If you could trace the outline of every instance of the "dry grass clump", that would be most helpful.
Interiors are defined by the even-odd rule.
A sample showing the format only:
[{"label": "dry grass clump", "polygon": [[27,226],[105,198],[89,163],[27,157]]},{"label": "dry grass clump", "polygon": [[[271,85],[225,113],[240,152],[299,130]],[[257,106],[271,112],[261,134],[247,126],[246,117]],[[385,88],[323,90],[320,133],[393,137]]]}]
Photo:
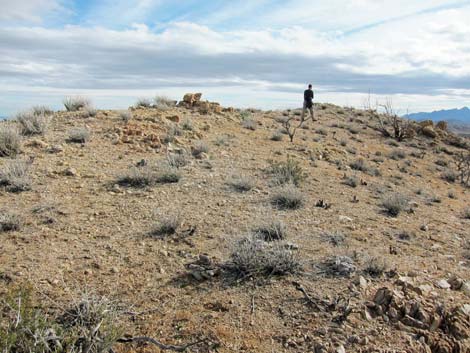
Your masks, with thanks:
[{"label": "dry grass clump", "polygon": [[166,157],[167,162],[170,167],[179,168],[181,168],[189,164],[190,162],[186,153],[168,153]]},{"label": "dry grass clump", "polygon": [[367,174],[376,176],[380,175],[379,169],[371,168],[363,158],[359,158],[349,164],[351,168],[351,169],[361,171]]},{"label": "dry grass clump", "polygon": [[245,175],[234,175],[232,176],[231,176],[227,183],[230,186],[235,190],[239,192],[245,192],[249,191],[254,188],[256,184],[253,178],[250,177]]},{"label": "dry grass clump", "polygon": [[226,269],[237,277],[242,278],[256,277],[282,276],[299,273],[302,269],[301,263],[296,253],[289,249],[282,242],[268,243],[253,237],[246,237],[235,243],[233,247],[229,262],[226,265]]},{"label": "dry grass clump", "polygon": [[194,126],[191,120],[187,118],[183,120],[181,124],[181,128],[186,131],[192,131],[194,130]]},{"label": "dry grass clump", "polygon": [[175,234],[182,224],[182,218],[180,213],[171,213],[161,217],[151,231],[149,236],[162,238],[163,237]]},{"label": "dry grass clump", "polygon": [[253,232],[256,237],[268,242],[282,240],[286,239],[287,235],[287,228],[283,222],[275,219],[270,220],[265,222],[261,225],[255,228]]},{"label": "dry grass clump", "polygon": [[203,154],[207,154],[209,150],[209,147],[207,143],[201,140],[197,140],[191,148],[191,152],[194,157],[197,158],[201,158]]},{"label": "dry grass clump", "polygon": [[280,131],[276,131],[271,135],[270,139],[273,141],[282,141],[283,137],[283,135]]},{"label": "dry grass clump", "polygon": [[470,220],[470,207],[468,207],[464,209],[462,215],[464,219],[466,219]]},{"label": "dry grass clump", "polygon": [[83,127],[77,127],[79,128],[74,128],[69,131],[68,135],[68,139],[67,141],[71,143],[80,143],[84,144],[89,141],[90,137],[90,132],[87,128]]},{"label": "dry grass clump", "polygon": [[159,109],[164,110],[171,109],[169,108],[175,107],[176,103],[176,101],[164,96],[157,96],[156,98],[155,96],[154,103],[155,107]]},{"label": "dry grass clump", "polygon": [[117,183],[122,186],[141,188],[150,187],[160,183],[177,183],[181,178],[180,172],[176,168],[169,166],[157,166],[145,165],[141,167],[132,167],[124,174],[118,177]]},{"label": "dry grass clump", "polygon": [[147,108],[151,107],[152,103],[150,99],[146,98],[139,98],[135,104],[135,107],[138,108]]},{"label": "dry grass clump", "polygon": [[350,176],[343,179],[343,184],[350,186],[354,188],[358,186],[360,182],[358,178],[355,176]]},{"label": "dry grass clump", "polygon": [[30,289],[22,288],[8,292],[0,302],[0,344],[3,352],[30,353],[42,353],[49,352],[53,353],[70,352],[102,353],[111,351],[122,333],[118,325],[119,310],[113,302],[105,298],[87,294],[83,295],[79,300],[73,301],[71,305],[58,315],[51,315],[48,310],[38,306],[33,299]]},{"label": "dry grass clump", "polygon": [[21,137],[18,130],[15,125],[7,124],[2,124],[0,127],[0,157],[13,157],[20,153],[21,147]]},{"label": "dry grass clump", "polygon": [[122,121],[127,124],[128,123],[133,119],[133,115],[131,111],[127,110],[124,110],[119,112],[119,116]]},{"label": "dry grass clump", "polygon": [[250,130],[255,131],[257,127],[257,121],[250,117],[243,120],[242,121],[242,127]]},{"label": "dry grass clump", "polygon": [[385,210],[387,214],[394,217],[398,216],[400,212],[404,211],[407,208],[408,204],[408,199],[404,196],[398,193],[394,193],[384,197],[382,201],[382,206]]},{"label": "dry grass clump", "polygon": [[0,233],[2,232],[17,231],[21,228],[21,220],[18,214],[10,212],[6,210],[0,210]]},{"label": "dry grass clump", "polygon": [[346,238],[343,233],[342,233],[338,231],[334,231],[332,232],[326,232],[322,234],[322,239],[327,242],[336,247],[337,247],[343,244],[346,240]]},{"label": "dry grass clump", "polygon": [[276,207],[280,209],[298,209],[302,207],[304,202],[304,197],[302,193],[295,185],[291,184],[286,184],[275,191],[271,198],[271,203]]},{"label": "dry grass clump", "polygon": [[49,116],[54,114],[54,111],[48,107],[43,105],[39,105],[37,106],[33,106],[31,109],[32,113],[36,115],[40,115]]},{"label": "dry grass clump", "polygon": [[19,125],[22,136],[23,135],[29,136],[34,135],[44,135],[47,130],[49,123],[49,116],[42,114],[37,113],[33,110],[28,111],[17,114],[16,119]]},{"label": "dry grass clump", "polygon": [[397,149],[389,153],[389,158],[394,160],[398,160],[406,158],[406,153],[404,151]]},{"label": "dry grass clump", "polygon": [[374,257],[370,257],[368,258],[367,258],[365,263],[364,272],[372,277],[379,277],[383,275],[387,270],[388,269],[388,265],[385,259],[383,258]]},{"label": "dry grass clump", "polygon": [[86,105],[82,110],[80,116],[83,118],[87,118],[94,117],[97,115],[98,111],[93,107],[89,105]]},{"label": "dry grass clump", "polygon": [[64,106],[68,112],[75,112],[83,109],[87,107],[91,106],[91,101],[88,99],[84,97],[77,96],[75,97],[66,97],[63,101]]},{"label": "dry grass clump", "polygon": [[24,161],[20,160],[12,160],[7,162],[1,167],[0,172],[0,186],[4,186],[7,191],[12,192],[19,192],[31,190],[31,181],[29,175],[29,170],[30,164]]},{"label": "dry grass clump", "polygon": [[174,142],[176,136],[182,136],[183,134],[183,130],[176,125],[171,125],[168,129],[163,139],[163,142],[167,144],[170,143]]},{"label": "dry grass clump", "polygon": [[290,158],[288,158],[286,162],[282,162],[272,163],[270,167],[269,171],[273,178],[276,185],[292,184],[298,187],[305,178],[305,174],[299,162]]},{"label": "dry grass clump", "polygon": [[450,169],[446,169],[441,175],[441,178],[446,181],[450,183],[454,183],[457,179],[458,177],[458,173]]}]

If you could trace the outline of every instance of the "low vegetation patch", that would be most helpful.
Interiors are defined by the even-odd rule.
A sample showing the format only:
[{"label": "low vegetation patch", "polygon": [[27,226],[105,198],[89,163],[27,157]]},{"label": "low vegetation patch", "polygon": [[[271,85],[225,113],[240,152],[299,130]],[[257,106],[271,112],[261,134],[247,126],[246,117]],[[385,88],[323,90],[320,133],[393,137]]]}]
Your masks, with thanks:
[{"label": "low vegetation patch", "polygon": [[271,243],[267,243],[261,240],[251,237],[247,237],[237,242],[233,247],[229,262],[226,265],[226,269],[237,277],[240,278],[259,277],[282,276],[299,273],[302,269],[301,263],[296,253],[291,250],[281,242]]},{"label": "low vegetation patch", "polygon": [[291,184],[286,184],[278,189],[274,192],[271,198],[271,203],[276,207],[280,209],[298,209],[302,207],[304,202],[304,197],[302,193],[295,185]]},{"label": "low vegetation patch", "polygon": [[168,153],[166,158],[169,166],[175,168],[179,168],[177,169],[184,167],[190,163],[187,154],[183,152],[184,153]]},{"label": "low vegetation patch", "polygon": [[404,151],[396,149],[391,152],[390,151],[389,158],[395,160],[400,160],[406,158],[406,153]]},{"label": "low vegetation patch", "polygon": [[370,167],[367,163],[364,158],[359,158],[349,164],[351,168],[351,169],[360,171],[370,175],[380,176],[380,172],[378,169]]},{"label": "low vegetation patch", "polygon": [[360,182],[358,178],[355,176],[350,176],[343,179],[343,184],[350,186],[354,188],[358,186]]},{"label": "low vegetation patch", "polygon": [[254,131],[256,130],[257,126],[257,121],[250,117],[251,118],[244,119],[242,122],[242,124],[243,128],[248,129]]},{"label": "low vegetation patch", "polygon": [[37,113],[33,110],[20,113],[15,117],[20,127],[21,134],[26,136],[37,135],[44,135],[47,130],[49,122],[49,117],[46,115]]},{"label": "low vegetation patch", "polygon": [[285,225],[282,221],[272,219],[272,220],[266,222],[253,230],[253,232],[257,238],[261,239],[268,242],[282,240],[286,239],[287,235],[287,229]]},{"label": "low vegetation patch", "polygon": [[124,111],[119,112],[119,116],[122,121],[127,124],[128,123],[133,119],[133,115],[131,111],[127,110],[122,110]]},{"label": "low vegetation patch", "polygon": [[75,112],[83,109],[87,107],[91,106],[91,101],[84,97],[75,96],[77,97],[66,97],[63,102],[64,106],[68,112]]},{"label": "low vegetation patch", "polygon": [[74,128],[69,131],[68,135],[68,139],[67,141],[71,143],[80,143],[84,144],[88,142],[90,138],[90,132],[87,128],[81,127],[77,128]]},{"label": "low vegetation patch", "polygon": [[152,106],[152,103],[150,99],[146,98],[139,98],[135,104],[135,107],[138,108],[148,108]]},{"label": "low vegetation patch", "polygon": [[0,210],[0,233],[5,232],[16,231],[20,230],[21,226],[21,221],[19,215],[15,213],[10,212],[6,210]]},{"label": "low vegetation patch", "polygon": [[388,269],[388,265],[385,259],[376,257],[370,257],[366,259],[365,263],[364,272],[370,276],[373,277],[379,277],[383,275],[387,270]]},{"label": "low vegetation patch", "polygon": [[209,151],[209,147],[207,143],[201,140],[199,140],[195,142],[191,149],[191,151],[192,155],[196,158],[201,158],[203,154],[207,154]]},{"label": "low vegetation patch", "polygon": [[117,181],[119,185],[129,187],[142,188],[154,186],[160,183],[177,183],[181,179],[181,175],[177,168],[169,166],[157,166],[145,165],[140,167],[131,167],[127,172],[120,176],[119,176]]},{"label": "low vegetation patch", "polygon": [[470,207],[468,207],[464,209],[462,215],[464,219],[466,219],[470,220]]},{"label": "low vegetation patch", "polygon": [[293,159],[289,158],[286,162],[278,162],[272,163],[269,169],[269,172],[273,177],[275,185],[294,184],[295,186],[299,186],[306,176],[299,162]]},{"label": "low vegetation patch", "polygon": [[167,97],[163,96],[156,96],[154,100],[155,107],[162,110],[167,110],[173,107],[175,107],[176,103],[175,101]]},{"label": "low vegetation patch", "polygon": [[394,217],[398,216],[399,214],[407,208],[408,204],[408,199],[404,196],[398,193],[394,193],[388,195],[383,198],[382,202],[382,206],[387,214]]},{"label": "low vegetation patch", "polygon": [[15,125],[7,124],[2,124],[0,127],[0,157],[14,157],[20,153],[21,147],[21,137],[18,130]]},{"label": "low vegetation patch", "polygon": [[180,213],[171,213],[160,217],[156,224],[150,233],[152,237],[164,238],[163,237],[175,234],[180,227],[182,223],[182,219]]},{"label": "low vegetation patch", "polygon": [[228,181],[228,185],[238,192],[245,192],[249,191],[255,187],[255,181],[251,177],[244,175],[232,175]]},{"label": "low vegetation patch", "polygon": [[7,162],[1,167],[0,172],[0,187],[5,187],[6,190],[10,192],[19,192],[31,190],[31,180],[29,176],[29,170],[30,164],[25,162],[21,160],[12,160]]}]

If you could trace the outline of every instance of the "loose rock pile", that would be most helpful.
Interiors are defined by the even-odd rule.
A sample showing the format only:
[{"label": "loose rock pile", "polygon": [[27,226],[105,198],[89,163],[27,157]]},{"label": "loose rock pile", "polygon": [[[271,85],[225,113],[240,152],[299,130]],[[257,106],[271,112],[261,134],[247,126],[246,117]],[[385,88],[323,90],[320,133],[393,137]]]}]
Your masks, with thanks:
[{"label": "loose rock pile", "polygon": [[184,95],[182,102],[177,103],[179,107],[184,107],[190,109],[194,109],[198,110],[201,114],[218,113],[222,113],[222,108],[219,103],[206,101],[201,101],[202,93],[188,93]]}]

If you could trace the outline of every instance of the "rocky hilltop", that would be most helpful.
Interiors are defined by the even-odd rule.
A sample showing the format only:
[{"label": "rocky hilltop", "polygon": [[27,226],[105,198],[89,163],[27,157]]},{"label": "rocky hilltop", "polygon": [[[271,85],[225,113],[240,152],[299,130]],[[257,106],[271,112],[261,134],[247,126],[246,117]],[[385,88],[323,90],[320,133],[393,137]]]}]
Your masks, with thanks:
[{"label": "rocky hilltop", "polygon": [[158,98],[155,102],[141,101],[126,111],[96,110],[82,102],[67,101],[68,111],[52,112],[42,107],[18,116],[17,121],[0,123],[0,299],[0,346],[4,352],[34,351],[147,352],[166,350],[197,352],[416,352],[450,353],[470,351],[470,210],[468,141],[447,131],[446,123],[400,121],[389,115],[326,104],[315,105],[315,120],[300,121],[301,110],[271,111],[230,109],[201,99],[201,94],[187,94],[180,103]]}]

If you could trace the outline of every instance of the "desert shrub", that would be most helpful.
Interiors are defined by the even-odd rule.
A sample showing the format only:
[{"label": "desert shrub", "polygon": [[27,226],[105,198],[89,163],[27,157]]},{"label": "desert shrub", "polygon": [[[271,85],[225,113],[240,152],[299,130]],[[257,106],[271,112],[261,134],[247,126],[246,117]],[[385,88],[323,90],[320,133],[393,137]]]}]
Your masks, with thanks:
[{"label": "desert shrub", "polygon": [[90,100],[84,97],[81,97],[78,96],[74,97],[66,97],[63,102],[65,109],[70,112],[75,112],[85,108],[91,105],[91,104]]},{"label": "desert shrub", "polygon": [[448,193],[448,197],[451,199],[457,199],[457,196],[455,191],[453,190],[449,190]]},{"label": "desert shrub", "polygon": [[163,142],[168,144],[169,143],[174,142],[175,137],[183,135],[183,131],[179,126],[175,125],[171,125],[168,129],[163,139]]},{"label": "desert shrub", "polygon": [[247,120],[252,119],[252,113],[248,110],[244,110],[240,112],[240,116],[242,120]]},{"label": "desert shrub", "polygon": [[232,175],[228,181],[228,185],[238,192],[245,192],[249,191],[255,187],[255,181],[251,177],[244,175]]},{"label": "desert shrub", "polygon": [[124,111],[119,112],[119,116],[121,120],[127,124],[127,123],[133,119],[133,115],[131,111],[127,110],[122,110]]},{"label": "desert shrub", "polygon": [[439,166],[446,167],[450,164],[449,163],[446,159],[439,159],[435,161],[435,164]]},{"label": "desert shrub", "polygon": [[0,233],[3,232],[16,231],[20,229],[21,227],[21,221],[19,215],[15,213],[10,212],[6,210],[0,210]]},{"label": "desert shrub", "polygon": [[344,177],[343,184],[350,186],[354,188],[358,186],[360,181],[359,180],[356,176],[350,176],[345,178]]},{"label": "desert shrub", "polygon": [[359,130],[358,128],[353,126],[349,126],[347,129],[350,133],[354,135],[359,134]]},{"label": "desert shrub", "polygon": [[271,243],[267,243],[253,237],[247,237],[237,242],[233,247],[229,262],[226,264],[226,268],[231,273],[238,277],[245,278],[261,276],[281,276],[298,273],[302,270],[302,265],[296,253],[286,247],[281,242]]},{"label": "desert shrub", "polygon": [[394,109],[392,101],[389,99],[385,104],[380,106],[385,110],[383,114],[374,113],[373,116],[378,121],[379,125],[377,128],[382,134],[385,137],[390,137],[394,138],[399,142],[409,138],[413,137],[415,133],[412,127],[412,121],[407,119],[401,118]]},{"label": "desert shrub", "polygon": [[191,149],[191,151],[192,155],[196,158],[200,158],[204,152],[205,153],[207,154],[209,150],[209,147],[206,142],[202,141],[203,140],[199,140],[195,142]]},{"label": "desert shrub", "polygon": [[338,277],[351,277],[356,270],[356,266],[353,259],[347,256],[334,256],[327,259],[322,265],[325,274],[329,276]]},{"label": "desert shrub", "polygon": [[171,108],[175,106],[176,102],[167,97],[163,96],[156,96],[154,100],[155,107],[160,108],[158,109],[166,110]]},{"label": "desert shrub", "polygon": [[323,128],[320,128],[316,130],[316,133],[321,135],[323,136],[327,136],[328,134],[327,130]]},{"label": "desert shrub", "polygon": [[389,158],[394,160],[398,160],[406,158],[406,153],[404,151],[400,150],[396,149],[398,150],[394,150],[388,154]]},{"label": "desert shrub", "polygon": [[135,104],[135,107],[138,108],[147,108],[151,107],[152,103],[150,99],[146,98],[139,98]]},{"label": "desert shrub", "polygon": [[40,115],[49,116],[54,114],[54,111],[48,107],[47,106],[43,106],[39,105],[37,106],[33,106],[31,109],[32,113],[35,115]]},{"label": "desert shrub", "polygon": [[82,118],[86,118],[95,117],[97,114],[97,110],[93,107],[89,105],[88,105],[84,107],[81,112],[81,116]]},{"label": "desert shrub", "polygon": [[134,167],[130,168],[127,172],[118,177],[117,181],[119,185],[140,188],[156,185],[157,175],[155,168],[147,165],[141,167]]},{"label": "desert shrub", "polygon": [[450,183],[454,183],[457,180],[458,176],[457,172],[454,171],[450,169],[446,169],[441,175],[441,178],[446,181]]},{"label": "desert shrub", "polygon": [[227,135],[220,135],[222,136],[218,136],[215,142],[215,145],[218,146],[228,146],[229,144],[229,136]]},{"label": "desert shrub", "polygon": [[383,258],[374,257],[370,257],[366,259],[365,263],[364,272],[372,277],[379,277],[383,275],[387,270],[388,269],[388,265],[385,259]]},{"label": "desert shrub", "polygon": [[283,209],[297,209],[303,206],[304,198],[302,193],[295,185],[291,184],[286,184],[275,191],[271,198],[271,203],[276,207]]},{"label": "desert shrub", "polygon": [[242,120],[242,124],[243,128],[248,129],[253,131],[256,130],[257,126],[257,121],[251,118],[247,118],[247,119]]},{"label": "desert shrub", "polygon": [[382,206],[388,214],[395,217],[399,215],[399,213],[405,210],[408,205],[408,201],[406,197],[402,195],[397,193],[392,193],[394,194],[390,194],[383,198],[382,202]]},{"label": "desert shrub", "polygon": [[468,207],[464,209],[462,213],[463,218],[466,219],[470,219],[470,207]]},{"label": "desert shrub", "polygon": [[70,342],[70,346],[67,351],[75,352],[103,353],[111,351],[116,342],[121,336],[121,329],[117,326],[117,322],[120,312],[116,303],[107,298],[89,293],[84,293],[78,300],[74,300],[64,311],[64,313],[56,320],[61,326],[65,334],[66,340]]},{"label": "desert shrub", "polygon": [[27,191],[31,189],[31,181],[29,175],[29,164],[24,161],[20,160],[11,160],[6,163],[1,167],[0,172],[0,186],[5,187],[7,191],[12,192],[18,192]]},{"label": "desert shrub", "polygon": [[169,167],[160,167],[156,175],[156,182],[160,184],[164,184],[175,183],[179,182],[181,178],[181,173],[179,172],[177,168],[172,167],[168,166]]},{"label": "desert shrub", "polygon": [[347,149],[346,147],[346,151],[351,154],[355,155],[357,154],[357,150],[356,149],[352,147],[348,147]]},{"label": "desert shrub", "polygon": [[60,337],[62,333],[58,325],[53,323],[50,317],[35,306],[32,300],[31,291],[28,287],[28,289],[18,289],[7,293],[7,295],[0,300],[0,345],[2,352],[29,353],[60,352]]},{"label": "desert shrub", "polygon": [[175,234],[182,223],[182,216],[178,213],[171,213],[161,217],[157,222],[153,228],[150,233],[151,236],[160,238],[171,235]]},{"label": "desert shrub", "polygon": [[31,288],[22,288],[10,290],[0,301],[0,345],[2,352],[21,353],[54,353],[77,352],[99,353],[110,352],[122,334],[122,330],[117,323],[120,310],[115,303],[106,298],[88,294],[84,294],[79,300],[73,300],[71,304],[56,315],[52,315],[50,311],[37,305],[31,293]]},{"label": "desert shrub", "polygon": [[256,237],[268,242],[282,240],[286,239],[287,235],[287,229],[285,225],[282,221],[272,219],[265,222],[259,226],[254,229],[253,228],[253,232]]},{"label": "desert shrub", "polygon": [[117,178],[117,183],[122,186],[141,188],[150,187],[160,183],[177,183],[181,178],[181,174],[177,169],[168,165],[143,165],[145,166],[137,167],[133,166],[125,173],[124,173]]},{"label": "desert shrub", "polygon": [[21,137],[18,130],[15,126],[8,124],[2,124],[0,127],[0,157],[13,157],[20,153],[21,147]]},{"label": "desert shrub", "polygon": [[273,177],[275,184],[280,185],[289,184],[293,184],[297,186],[306,178],[305,174],[299,162],[293,159],[288,158],[286,162],[273,162],[269,168],[269,172]]},{"label": "desert shrub", "polygon": [[194,127],[192,121],[190,119],[186,118],[187,119],[184,119],[181,125],[182,129],[188,131],[193,131],[194,129]]},{"label": "desert shrub", "polygon": [[46,132],[49,122],[49,117],[45,115],[41,114],[35,114],[33,110],[20,113],[15,117],[19,125],[20,129],[22,135],[42,135]]},{"label": "desert shrub", "polygon": [[90,132],[87,128],[83,127],[77,127],[79,128],[74,128],[69,131],[68,135],[68,139],[67,141],[71,143],[81,143],[83,144],[89,141],[90,137]]},{"label": "desert shrub", "polygon": [[279,131],[277,131],[272,134],[270,139],[273,141],[282,141],[283,137],[283,134]]},{"label": "desert shrub", "polygon": [[367,164],[367,163],[364,158],[359,158],[349,164],[350,167],[354,170],[363,171],[361,172],[369,173],[370,169],[370,168]]},{"label": "desert shrub", "polygon": [[338,231],[335,231],[331,232],[326,232],[322,234],[322,236],[323,240],[327,242],[336,247],[337,247],[343,244],[346,240],[346,238],[343,233],[342,233]]},{"label": "desert shrub", "polygon": [[341,139],[340,141],[340,145],[344,147],[347,146],[348,141],[344,139]]},{"label": "desert shrub", "polygon": [[177,168],[181,168],[189,164],[189,161],[186,153],[182,152],[184,153],[168,153],[166,157],[168,165],[171,167]]}]

